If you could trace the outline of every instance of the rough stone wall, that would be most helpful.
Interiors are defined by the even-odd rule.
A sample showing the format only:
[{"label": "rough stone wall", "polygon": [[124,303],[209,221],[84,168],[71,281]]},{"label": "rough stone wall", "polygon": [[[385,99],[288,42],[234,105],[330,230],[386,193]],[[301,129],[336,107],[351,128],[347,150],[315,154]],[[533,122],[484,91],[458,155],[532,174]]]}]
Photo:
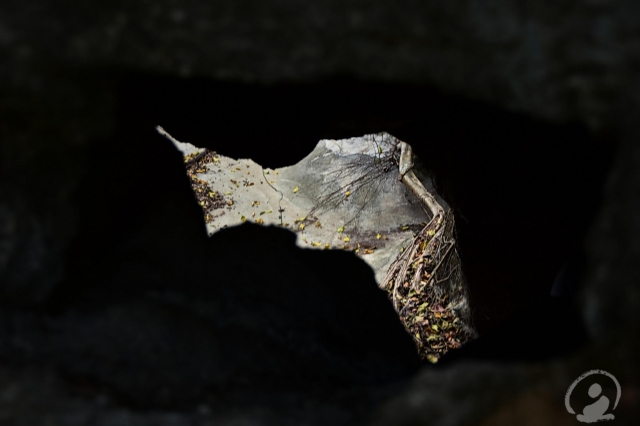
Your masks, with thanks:
[{"label": "rough stone wall", "polygon": [[638,55],[638,5],[631,1],[589,0],[567,0],[542,5],[536,1],[513,2],[498,0],[487,2],[463,0],[430,3],[402,0],[391,3],[372,1],[344,2],[244,1],[205,2],[164,0],[159,2],[103,2],[84,6],[70,1],[42,2],[6,2],[2,13],[0,45],[3,52],[2,80],[4,84],[36,91],[52,89],[43,69],[109,68],[159,72],[185,76],[201,75],[221,79],[269,82],[313,79],[338,73],[348,73],[362,78],[435,84],[444,89],[555,120],[577,118],[596,127],[608,121],[611,104],[633,78],[627,65]]},{"label": "rough stone wall", "polygon": [[0,17],[0,92],[3,107],[1,125],[3,140],[0,172],[2,181],[21,188],[34,199],[30,204],[65,203],[86,169],[84,159],[87,146],[110,134],[114,125],[113,75],[127,70],[182,76],[204,76],[223,80],[256,82],[307,81],[338,74],[350,74],[358,78],[434,85],[444,90],[553,120],[577,119],[593,128],[619,128],[620,108],[637,108],[626,99],[636,77],[640,50],[639,5],[632,1],[564,1],[542,5],[534,1],[516,3],[499,0],[490,2],[464,1],[427,3],[404,0],[391,3],[370,1],[344,2],[242,1],[201,2],[164,0],[151,2],[102,2],[83,5],[68,1],[2,2]]},{"label": "rough stone wall", "polygon": [[604,203],[586,241],[589,263],[586,281],[586,287],[582,295],[583,315],[590,332],[595,337],[599,338],[618,333],[622,324],[637,333],[640,326],[640,313],[637,308],[640,301],[639,269],[640,246],[637,236],[640,232],[640,177],[638,172],[640,164],[640,129],[637,111],[640,111],[640,85],[638,79],[629,89],[630,95],[621,115],[619,132],[621,136],[619,151],[605,188]]},{"label": "rough stone wall", "polygon": [[[540,413],[542,424],[556,424],[568,414],[559,405],[568,384],[578,375],[596,365],[614,373],[623,385],[622,413],[636,425],[640,376],[637,359],[639,225],[639,98],[640,6],[635,1],[488,2],[464,1],[429,3],[406,0],[391,2],[278,2],[244,1],[205,2],[164,0],[151,2],[131,2],[5,1],[0,8],[0,186],[2,323],[0,329],[0,419],[7,424],[135,424],[284,424],[282,418],[299,425],[304,419],[326,420],[326,424],[347,424],[394,396],[373,421],[391,425],[416,423],[472,424],[483,418],[486,424],[514,424],[505,419],[533,419],[531,412]],[[24,339],[34,318],[39,329],[40,314],[20,311],[24,306],[38,305],[55,291],[54,279],[62,274],[60,259],[74,232],[72,193],[91,172],[86,148],[111,135],[115,121],[111,74],[132,71],[254,82],[301,81],[343,73],[362,78],[435,85],[441,89],[552,120],[577,119],[592,129],[606,128],[619,149],[605,195],[606,199],[587,245],[590,266],[580,307],[595,343],[578,354],[537,368],[469,365],[421,373],[408,391],[384,390],[384,397],[362,396],[302,406],[300,401],[288,399],[270,411],[236,409],[212,415],[206,410],[142,414],[126,405],[107,405],[103,389],[61,378],[54,370],[7,362],[7,347],[37,354],[38,344]],[[156,243],[143,233],[147,246]],[[467,409],[458,410],[463,399]]]}]

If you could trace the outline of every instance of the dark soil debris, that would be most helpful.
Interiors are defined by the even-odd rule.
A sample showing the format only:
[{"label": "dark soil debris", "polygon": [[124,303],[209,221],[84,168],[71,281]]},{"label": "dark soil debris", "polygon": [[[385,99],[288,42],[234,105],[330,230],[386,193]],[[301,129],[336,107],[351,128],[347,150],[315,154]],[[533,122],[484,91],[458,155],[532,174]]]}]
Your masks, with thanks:
[{"label": "dark soil debris", "polygon": [[187,171],[187,175],[189,179],[198,203],[203,210],[205,217],[205,222],[208,223],[212,221],[214,216],[211,213],[212,210],[220,209],[234,203],[232,198],[225,199],[225,196],[214,190],[203,180],[198,178],[198,174],[208,171],[207,165],[216,163],[217,154],[213,151],[205,150],[201,152],[190,154],[184,158]]},{"label": "dark soil debris", "polygon": [[[450,237],[451,232],[446,225],[453,226],[451,218],[447,221],[433,220],[418,232],[412,244],[398,257],[404,267],[397,268],[385,287],[403,324],[414,340],[421,358],[434,363],[449,350],[458,348],[475,336],[466,324],[467,320],[461,316],[460,301],[465,299],[464,295],[465,289],[461,281],[453,278],[460,270],[455,258],[451,262],[449,256],[455,253],[453,242]],[[406,272],[400,273],[400,268]],[[446,266],[440,269],[441,264]]]}]

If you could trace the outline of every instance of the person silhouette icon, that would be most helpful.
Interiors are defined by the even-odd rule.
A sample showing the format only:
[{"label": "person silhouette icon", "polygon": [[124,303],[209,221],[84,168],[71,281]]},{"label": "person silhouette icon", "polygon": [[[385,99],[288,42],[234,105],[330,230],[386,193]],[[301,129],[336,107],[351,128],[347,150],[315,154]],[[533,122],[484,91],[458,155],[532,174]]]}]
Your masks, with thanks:
[{"label": "person silhouette icon", "polygon": [[[606,396],[602,395],[598,400],[591,404],[584,407],[583,414],[577,414],[577,420],[581,422],[590,423],[606,420],[610,420],[614,419],[614,414],[604,414],[609,407],[610,401]],[[588,394],[591,398],[595,398],[601,394],[602,390],[601,386],[596,382],[589,387]]]}]

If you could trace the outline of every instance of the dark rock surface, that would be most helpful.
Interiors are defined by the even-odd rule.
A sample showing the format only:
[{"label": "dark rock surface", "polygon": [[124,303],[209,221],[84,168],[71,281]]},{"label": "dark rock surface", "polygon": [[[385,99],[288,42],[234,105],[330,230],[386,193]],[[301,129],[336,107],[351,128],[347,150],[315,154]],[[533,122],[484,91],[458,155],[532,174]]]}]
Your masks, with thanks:
[{"label": "dark rock surface", "polygon": [[625,66],[637,54],[638,6],[634,1],[588,1],[566,0],[547,7],[532,1],[516,4],[502,0],[481,3],[463,0],[441,4],[423,4],[408,0],[393,2],[362,1],[345,5],[339,1],[310,2],[276,1],[224,1],[208,4],[196,0],[164,1],[128,3],[102,2],[82,7],[71,1],[4,2],[1,45],[5,52],[2,76],[6,84],[41,92],[52,81],[42,74],[42,67],[87,68],[104,67],[187,76],[207,76],[219,79],[266,82],[311,80],[341,73],[368,79],[417,83],[429,82],[442,88],[548,118],[579,118],[596,126],[603,124],[613,101],[633,76]]},{"label": "dark rock surface", "polygon": [[[637,184],[640,169],[638,151],[640,136],[637,124],[625,123],[622,140],[605,192],[605,200],[591,231],[586,247],[586,269],[577,300],[570,298],[565,302],[566,310],[554,314],[548,309],[520,314],[520,319],[479,339],[453,356],[442,370],[422,372],[414,382],[412,388],[399,396],[381,410],[376,425],[406,425],[432,422],[438,424],[474,424],[481,418],[484,425],[533,424],[574,424],[575,420],[568,416],[562,402],[570,382],[586,371],[600,369],[613,374],[621,384],[621,401],[615,412],[616,420],[626,424],[633,424],[640,420],[639,397],[640,370],[636,355],[640,349],[638,310],[638,262],[637,227],[640,192],[632,190]],[[563,355],[562,351],[586,325],[589,341]],[[581,313],[583,326],[571,327],[570,323],[579,319],[568,312],[573,304]],[[546,346],[563,338],[563,328],[566,334],[557,351]],[[533,338],[519,347],[517,340],[527,336]],[[578,397],[582,407],[593,401]],[[529,365],[513,364],[513,360],[528,361]],[[516,330],[524,335],[514,339],[511,333]],[[468,364],[464,361],[480,359],[481,363]],[[511,363],[486,363],[495,359]],[[627,117],[635,116],[635,110],[630,108]],[[545,352],[555,355],[543,361]],[[583,385],[582,391],[585,395],[589,385]],[[616,396],[615,391],[609,396],[612,401]],[[449,396],[442,397],[442,392],[450,392]],[[559,299],[551,302],[558,307]]]},{"label": "dark rock surface", "polygon": [[[565,1],[554,4],[462,1],[437,4],[311,2],[163,2],[148,3],[2,2],[0,16],[0,425],[383,424],[562,424],[574,421],[562,405],[568,384],[585,371],[599,367],[616,375],[622,386],[622,398],[615,412],[617,423],[640,424],[638,257],[640,103],[638,5],[632,1]],[[532,336],[536,365],[507,365],[496,361],[493,355],[516,362],[533,358],[497,330],[475,354],[421,371],[408,389],[402,386],[414,363],[398,324],[375,291],[372,276],[355,259],[311,258],[293,246],[286,234],[240,228],[209,242],[177,155],[152,129],[159,123],[184,141],[200,142],[236,158],[250,157],[270,168],[296,163],[322,138],[344,138],[385,130],[412,144],[418,155],[440,172],[445,197],[470,223],[460,220],[462,257],[470,281],[490,283],[475,299],[488,330],[529,303],[531,315],[504,327]],[[555,273],[577,245],[586,247],[586,267],[579,297],[566,302],[573,307],[535,322],[535,301],[549,294]],[[583,327],[591,339],[561,355],[551,343]],[[280,251],[292,250],[292,265],[272,264],[268,244],[276,239]],[[548,335],[535,328],[583,318],[577,328],[560,326]],[[266,268],[283,279],[249,288]],[[336,270],[316,267],[327,262],[346,265]],[[514,110],[555,122],[539,122]],[[558,244],[545,242],[549,228]],[[316,291],[301,291],[301,281]],[[602,175],[610,174],[603,191]]]},{"label": "dark rock surface", "polygon": [[[103,405],[115,402],[139,409],[192,409],[204,403],[218,416],[230,407],[265,410],[270,417],[294,404],[317,400],[316,413],[304,421],[324,425],[322,408],[341,392],[358,402],[364,398],[354,390],[374,388],[406,380],[420,364],[411,339],[405,332],[383,291],[377,288],[371,268],[347,252],[301,250],[295,244],[295,235],[283,229],[246,224],[206,238],[201,212],[196,205],[182,165],[182,156],[166,141],[153,133],[158,147],[151,155],[110,157],[110,146],[96,150],[91,165],[97,179],[90,179],[77,196],[82,219],[79,232],[71,245],[67,274],[43,304],[28,308],[4,305],[0,348],[9,397],[16,376],[8,368],[22,368],[27,382],[33,366],[49,367],[100,397]],[[23,421],[7,399],[2,402],[5,425]],[[353,417],[362,422],[363,413],[349,412],[330,422],[340,424]],[[57,412],[55,421],[68,425],[65,412]],[[168,171],[159,179],[152,178],[162,165]]]}]

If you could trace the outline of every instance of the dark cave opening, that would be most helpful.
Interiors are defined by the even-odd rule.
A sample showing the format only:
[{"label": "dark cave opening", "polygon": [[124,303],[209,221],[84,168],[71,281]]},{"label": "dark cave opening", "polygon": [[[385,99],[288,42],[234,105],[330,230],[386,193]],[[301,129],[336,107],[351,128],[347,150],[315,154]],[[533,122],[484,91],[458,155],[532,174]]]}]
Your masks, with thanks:
[{"label": "dark cave opening", "polygon": [[[140,183],[117,185],[118,175],[101,181],[101,172],[91,183],[94,191],[85,191],[80,204],[87,211],[80,215],[105,224],[97,237],[94,230],[83,235],[103,241],[96,253],[75,252],[73,263],[88,268],[88,257],[99,258],[120,243],[125,228],[132,232],[141,227],[149,208],[174,183],[183,170],[171,170],[157,151],[171,150],[156,134],[154,127],[159,124],[178,139],[237,158],[250,158],[264,166],[279,167],[294,164],[310,152],[320,138],[338,139],[385,131],[411,144],[434,176],[440,193],[455,209],[461,257],[470,290],[474,324],[482,336],[498,330],[519,314],[528,323],[548,304],[552,283],[565,260],[577,252],[599,204],[601,191],[614,148],[579,125],[550,123],[474,101],[442,93],[430,87],[359,81],[346,76],[302,84],[263,85],[133,74],[117,75],[116,136],[109,143],[111,155],[98,154],[103,168],[116,159],[126,171],[122,176]],[[140,158],[157,162],[158,172],[150,182],[147,169],[136,166]],[[572,304],[550,309],[574,321],[575,314],[564,309]],[[100,207],[105,196],[117,189],[108,211]],[[193,224],[193,235],[202,230],[202,223]],[[537,328],[535,321],[526,327]]]}]

